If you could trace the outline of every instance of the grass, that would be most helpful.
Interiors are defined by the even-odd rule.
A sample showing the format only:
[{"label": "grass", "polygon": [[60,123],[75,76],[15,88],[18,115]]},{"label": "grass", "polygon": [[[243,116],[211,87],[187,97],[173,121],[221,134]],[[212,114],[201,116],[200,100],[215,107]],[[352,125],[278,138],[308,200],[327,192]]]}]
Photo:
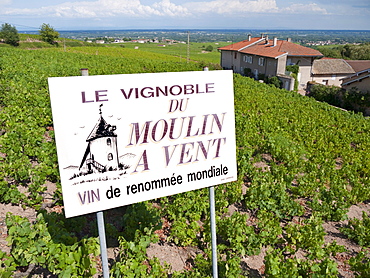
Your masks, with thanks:
[{"label": "grass", "polygon": [[[142,51],[158,53],[179,57],[179,61],[187,59],[188,55],[188,45],[183,43],[170,44],[154,43],[125,43],[112,45],[109,46],[122,47],[133,49],[137,48]],[[190,43],[189,52],[189,59],[192,60],[201,62],[219,64],[220,62],[220,54],[217,50],[218,47],[220,47],[230,44],[225,42],[199,43]],[[213,47],[213,52],[208,52],[204,50],[210,45]]]},{"label": "grass", "polygon": [[[188,59],[192,61],[202,62],[203,63],[220,64],[220,53],[217,48],[230,44],[226,42],[202,42],[204,43],[191,42],[189,48],[186,43],[133,43],[129,42],[116,44],[100,44],[90,43],[74,39],[60,38],[57,40],[57,44],[52,45],[42,41],[40,35],[34,34],[19,34],[20,40],[20,44],[17,48],[26,49],[55,48],[69,48],[89,46],[104,48],[117,48],[134,49],[137,51],[160,54],[173,56],[177,58],[170,60],[173,61],[183,62]],[[211,51],[206,51],[205,49],[210,46],[214,49]],[[0,44],[0,47],[11,47],[11,46],[4,44]]]}]

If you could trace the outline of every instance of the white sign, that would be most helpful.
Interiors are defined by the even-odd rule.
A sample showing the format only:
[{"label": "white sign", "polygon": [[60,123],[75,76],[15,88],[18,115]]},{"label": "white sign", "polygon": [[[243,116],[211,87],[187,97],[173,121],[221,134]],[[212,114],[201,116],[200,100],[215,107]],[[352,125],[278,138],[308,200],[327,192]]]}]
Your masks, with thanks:
[{"label": "white sign", "polygon": [[197,72],[182,72],[92,76],[60,77],[48,78],[59,165],[66,218],[99,211],[233,181],[237,179],[233,86],[232,71],[201,71]]}]

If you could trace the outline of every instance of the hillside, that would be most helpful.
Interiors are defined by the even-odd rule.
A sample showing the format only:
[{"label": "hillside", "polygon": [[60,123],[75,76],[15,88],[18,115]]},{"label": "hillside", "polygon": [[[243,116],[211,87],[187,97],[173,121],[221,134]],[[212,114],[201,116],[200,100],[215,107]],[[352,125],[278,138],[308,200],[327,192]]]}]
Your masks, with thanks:
[{"label": "hillside", "polygon": [[[216,186],[217,229],[220,277],[349,277],[368,277],[370,272],[369,248],[370,178],[370,121],[361,115],[347,112],[298,94],[256,82],[250,78],[234,75],[235,107],[238,181]],[[0,224],[1,231],[0,246],[0,277],[28,274],[32,277],[55,274],[59,277],[96,277],[101,271],[95,214],[65,219],[64,214],[47,80],[51,76],[79,76],[81,68],[88,68],[90,75],[123,74],[149,72],[200,71],[205,63],[181,61],[174,57],[126,48],[103,48],[81,47],[68,49],[50,48],[31,50],[3,47],[0,51]],[[106,227],[110,259],[111,277],[212,277],[211,260],[208,191],[203,189],[105,211]],[[211,70],[217,69],[217,65],[208,64]],[[172,266],[163,265],[163,260]]]},{"label": "hillside", "polygon": [[[67,47],[88,46],[100,46],[94,43],[88,43],[83,41],[72,39],[64,38],[60,38],[56,40],[56,44],[52,45],[46,42],[42,41],[41,37],[40,35],[32,34],[25,34],[19,33],[19,46],[17,46],[17,48],[24,49],[29,49],[52,48],[63,48]],[[11,46],[3,43],[0,43],[0,47],[4,47],[8,48],[13,46]]]}]

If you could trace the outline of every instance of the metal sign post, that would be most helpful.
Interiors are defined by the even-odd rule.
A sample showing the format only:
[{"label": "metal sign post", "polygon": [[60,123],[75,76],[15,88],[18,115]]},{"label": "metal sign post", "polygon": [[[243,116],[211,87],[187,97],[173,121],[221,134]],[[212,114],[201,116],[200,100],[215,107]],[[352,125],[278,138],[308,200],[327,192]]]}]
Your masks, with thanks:
[{"label": "metal sign post", "polygon": [[[102,211],[100,211],[96,213],[97,218],[98,230],[100,246],[103,275],[104,278],[109,278],[109,269],[107,251],[106,242],[106,238],[104,220],[104,216]],[[88,69],[84,68],[82,69],[81,70],[81,75],[84,76],[88,76]]]},{"label": "metal sign post", "polygon": [[98,226],[99,238],[101,254],[102,265],[103,273],[103,277],[105,278],[109,278],[109,269],[107,252],[106,241],[106,236],[105,232],[104,219],[103,212],[101,211],[96,213]]},{"label": "metal sign post", "polygon": [[[214,186],[210,186],[212,187],[209,187],[209,196],[210,212],[210,216],[211,236],[212,256],[212,260],[213,278],[218,278],[218,272],[217,251],[217,238],[216,231],[215,202]],[[202,71],[209,71],[208,67],[204,67]]]},{"label": "metal sign post", "polygon": [[217,278],[218,276],[217,254],[217,242],[216,229],[215,208],[214,186],[210,187],[209,188],[209,194],[210,214],[211,233],[212,253],[212,260],[213,278]]}]

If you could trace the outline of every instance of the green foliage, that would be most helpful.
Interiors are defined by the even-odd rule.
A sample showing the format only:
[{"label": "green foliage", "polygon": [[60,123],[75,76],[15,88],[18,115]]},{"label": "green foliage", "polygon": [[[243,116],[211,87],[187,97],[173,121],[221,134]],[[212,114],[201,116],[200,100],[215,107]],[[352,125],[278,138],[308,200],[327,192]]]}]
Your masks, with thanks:
[{"label": "green foliage", "polygon": [[340,229],[342,233],[360,245],[366,247],[370,247],[370,219],[366,212],[362,212],[362,220],[354,218],[348,221],[348,225]]},{"label": "green foliage", "polygon": [[213,50],[213,46],[212,45],[208,45],[205,49],[205,51],[212,52]]},{"label": "green foliage", "polygon": [[345,90],[347,91],[342,92],[342,103],[341,107],[345,108],[345,109],[357,112],[362,112],[362,113],[366,111],[366,109],[370,108],[370,90],[366,91],[361,91],[356,88],[352,88],[349,90]]},{"label": "green foliage", "polygon": [[39,32],[42,39],[44,41],[50,44],[55,44],[55,40],[59,37],[59,33],[50,25],[45,23],[43,23],[40,28]]},{"label": "green foliage", "polygon": [[315,84],[310,87],[310,91],[309,96],[314,98],[319,101],[325,102],[338,107],[357,112],[365,112],[370,106],[370,91],[363,92],[358,90],[357,88],[352,88],[349,90],[344,90],[339,87],[333,86],[327,86],[319,84]]},{"label": "green foliage", "polygon": [[251,69],[252,68],[244,68],[244,76],[248,77],[253,78],[255,77]]},{"label": "green foliage", "polygon": [[14,259],[10,254],[10,256],[8,255],[4,252],[0,251],[0,277],[3,278],[7,278],[11,277],[15,270],[16,272],[17,265],[14,261]]},{"label": "green foliage", "polygon": [[13,46],[18,46],[19,44],[19,37],[18,32],[15,26],[11,26],[11,25],[7,23],[3,23],[5,24],[2,24],[0,32],[0,39],[3,39],[6,44],[9,44]]},{"label": "green foliage", "polygon": [[[325,233],[322,224],[323,222],[320,218],[312,217],[302,223],[292,224],[288,225],[283,236],[286,244],[283,248],[280,242],[279,248],[274,249],[270,248],[265,257],[265,271],[266,277],[338,277],[337,265],[330,257],[335,256],[337,253],[346,251],[344,247],[336,244],[335,242],[324,245],[324,237]],[[300,249],[305,251],[305,259],[297,259],[296,254]]]},{"label": "green foliage", "polygon": [[370,265],[369,252],[367,252],[363,250],[361,250],[356,256],[351,258],[349,261],[349,265],[351,266],[351,270],[354,271],[356,276],[359,277],[370,277]]},{"label": "green foliage", "polygon": [[299,82],[298,81],[299,66],[298,63],[294,65],[290,65],[286,66],[286,71],[290,71],[291,73],[291,75],[294,79],[294,90],[297,91],[298,89]]},{"label": "green foliage", "polygon": [[270,84],[276,87],[277,88],[282,88],[282,82],[278,77],[274,76],[272,77],[270,77],[266,78],[266,83],[269,84]]},{"label": "green foliage", "polygon": [[157,258],[149,259],[146,254],[146,250],[152,242],[154,243],[158,240],[156,236],[152,234],[151,230],[145,228],[143,232],[136,231],[135,236],[133,241],[128,241],[123,237],[119,237],[120,258],[119,261],[114,264],[111,269],[110,272],[113,276],[118,278],[123,277],[133,278],[136,277],[153,277],[151,278],[160,277],[167,277],[168,267],[166,266],[162,266]]},{"label": "green foliage", "polygon": [[321,261],[301,260],[294,257],[292,258],[285,258],[283,254],[277,250],[274,250],[267,254],[265,258],[265,273],[266,277],[282,278],[289,277],[301,277],[324,278],[337,278],[339,273],[337,269],[337,264],[333,260],[329,258],[325,258]]},{"label": "green foliage", "polygon": [[319,101],[325,102],[335,106],[340,107],[341,106],[341,102],[340,97],[339,95],[342,89],[340,87],[332,86],[327,86],[319,84],[314,84],[310,89],[310,91],[309,96],[314,98]]},{"label": "green foliage", "polygon": [[345,186],[339,180],[338,183],[333,182],[329,188],[322,186],[319,193],[315,197],[312,202],[309,203],[309,206],[326,220],[333,221],[339,221],[347,219],[347,214],[350,203],[348,198],[349,194]]},{"label": "green foliage", "polygon": [[328,47],[326,46],[320,46],[316,48],[324,55],[324,56],[332,58],[339,58],[351,60],[370,60],[370,44],[368,43],[362,43],[364,44],[354,45],[355,44],[337,45]]},{"label": "green foliage", "polygon": [[261,243],[256,232],[255,231],[253,226],[248,226],[246,222],[248,217],[246,214],[241,214],[236,212],[229,217],[224,218],[217,221],[218,229],[218,235],[220,239],[225,244],[218,244],[218,250],[223,251],[229,249],[235,256],[254,255],[259,253],[261,247]]},{"label": "green foliage", "polygon": [[247,191],[244,198],[245,206],[252,210],[256,210],[261,209],[267,211],[273,212],[278,218],[283,219],[288,219],[294,216],[298,216],[303,214],[303,209],[301,205],[296,202],[291,198],[287,192],[286,185],[284,181],[277,182],[273,181],[271,175],[265,175],[261,174],[253,177],[253,182]]},{"label": "green foliage", "polygon": [[11,256],[17,266],[27,266],[31,264],[39,265],[46,268],[53,273],[57,274],[61,277],[90,277],[96,273],[96,257],[99,253],[99,246],[96,238],[84,239],[78,241],[65,230],[63,226],[59,226],[60,222],[55,222],[49,227],[54,230],[50,230],[42,214],[38,214],[35,223],[32,224],[25,218],[15,215],[7,214],[6,223],[8,227],[8,241],[11,246]]},{"label": "green foliage", "polygon": [[173,196],[161,198],[160,201],[161,207],[168,220],[172,222],[170,240],[174,241],[177,244],[182,246],[197,245],[198,241],[197,235],[203,229],[199,221],[204,220],[204,216],[208,211],[209,206],[208,203],[208,193],[206,189],[200,189],[202,190],[191,191]]},{"label": "green foliage", "polygon": [[133,204],[127,207],[126,212],[123,217],[123,224],[125,229],[124,236],[128,241],[134,241],[135,235],[139,232],[144,232],[144,230],[149,228],[152,229],[159,229],[160,219],[158,210],[154,209],[150,202],[142,202],[140,203]]},{"label": "green foliage", "polygon": [[299,72],[299,65],[297,64],[293,65],[288,65],[286,66],[286,70],[291,72],[295,74],[298,74]]}]

